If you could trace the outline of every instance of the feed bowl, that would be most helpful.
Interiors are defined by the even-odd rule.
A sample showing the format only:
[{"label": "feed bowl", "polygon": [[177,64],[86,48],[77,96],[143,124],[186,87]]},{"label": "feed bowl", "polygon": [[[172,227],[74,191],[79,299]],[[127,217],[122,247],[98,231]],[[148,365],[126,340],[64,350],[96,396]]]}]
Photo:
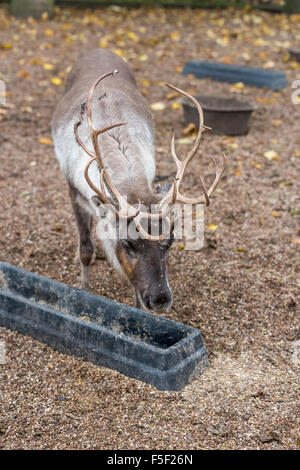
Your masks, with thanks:
[{"label": "feed bowl", "polygon": [[[217,133],[221,133],[229,135],[243,135],[248,133],[249,127],[249,121],[252,113],[255,109],[255,106],[248,102],[240,101],[234,97],[226,98],[211,96],[198,96],[196,98],[202,107],[204,116],[204,124],[212,128],[212,132]],[[186,124],[193,123],[197,127],[199,124],[199,116],[196,108],[190,101],[183,97],[182,102],[184,112],[184,116]]]}]

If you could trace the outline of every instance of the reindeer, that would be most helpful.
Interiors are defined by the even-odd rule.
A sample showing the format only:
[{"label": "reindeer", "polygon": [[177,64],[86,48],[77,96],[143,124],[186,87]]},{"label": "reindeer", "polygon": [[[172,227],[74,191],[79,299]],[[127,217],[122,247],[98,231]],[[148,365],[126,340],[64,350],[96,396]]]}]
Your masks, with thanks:
[{"label": "reindeer", "polygon": [[[188,204],[209,204],[209,198],[216,187],[224,171],[226,164],[226,157],[220,167],[213,158],[216,175],[212,184],[208,190],[199,175],[203,191],[198,197],[187,197],[181,194],[180,187],[188,165],[198,150],[202,134],[207,128],[203,123],[203,112],[197,100],[189,94],[170,84],[165,85],[193,101],[199,113],[199,129],[194,145],[183,161],[176,156],[174,129],[171,140],[171,152],[178,170],[170,188],[156,194],[152,188],[155,172],[154,124],[151,112],[144,97],[138,91],[135,79],[127,63],[114,53],[103,49],[96,49],[87,53],[75,64],[68,77],[64,94],[57,106],[52,121],[52,131],[56,155],[68,183],[70,196],[74,211],[79,235],[79,255],[81,267],[81,288],[88,289],[90,266],[94,251],[91,233],[93,220],[97,220],[97,233],[108,260],[121,276],[130,282],[134,290],[136,307],[146,310],[162,311],[172,306],[172,295],[168,280],[167,264],[168,252],[174,238],[173,226],[167,239],[163,234],[153,235],[149,230],[149,222],[159,224],[168,217],[175,203]],[[126,237],[115,236],[120,222],[134,225],[139,238],[128,233]],[[103,212],[103,203],[110,209]],[[149,210],[154,206],[157,210]]]}]

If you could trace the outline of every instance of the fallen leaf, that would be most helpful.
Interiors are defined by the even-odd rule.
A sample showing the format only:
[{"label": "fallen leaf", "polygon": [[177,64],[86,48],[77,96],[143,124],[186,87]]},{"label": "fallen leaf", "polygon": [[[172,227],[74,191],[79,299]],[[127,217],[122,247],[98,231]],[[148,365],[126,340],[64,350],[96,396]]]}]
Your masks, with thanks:
[{"label": "fallen leaf", "polygon": [[237,251],[240,252],[246,252],[249,250],[247,248],[239,247],[237,247]]},{"label": "fallen leaf", "polygon": [[276,151],[272,150],[271,150],[264,152],[264,157],[269,160],[271,161],[276,160],[276,161],[280,161],[279,157]]},{"label": "fallen leaf", "polygon": [[7,50],[12,48],[12,44],[10,43],[0,43],[0,49],[2,49]]},{"label": "fallen leaf", "polygon": [[172,109],[182,109],[182,105],[180,103],[176,102],[175,102],[173,103],[172,104]]},{"label": "fallen leaf", "polygon": [[243,82],[238,82],[234,84],[232,88],[240,90],[244,88],[245,86]]},{"label": "fallen leaf", "polygon": [[251,164],[253,167],[260,169],[262,168],[262,165],[256,162],[252,161]]},{"label": "fallen leaf", "polygon": [[149,87],[150,85],[150,80],[149,80],[146,78],[139,78],[139,80],[143,86]]},{"label": "fallen leaf", "polygon": [[165,104],[162,102],[155,102],[150,105],[150,108],[155,111],[160,111],[165,109]]},{"label": "fallen leaf", "polygon": [[300,215],[300,208],[295,208],[290,210],[290,215],[292,216],[296,216]]},{"label": "fallen leaf", "polygon": [[62,80],[58,77],[52,77],[50,80],[51,83],[57,86],[61,85],[62,84]]},{"label": "fallen leaf", "polygon": [[276,102],[275,98],[266,98],[256,97],[256,101],[261,104],[272,104]]},{"label": "fallen leaf", "polygon": [[128,32],[127,34],[128,38],[134,41],[134,42],[138,42],[139,40],[138,36],[133,32]]},{"label": "fallen leaf", "polygon": [[296,238],[289,240],[291,243],[293,243],[300,244],[300,238]]},{"label": "fallen leaf", "polygon": [[179,144],[185,145],[192,144],[195,140],[195,138],[193,137],[183,137],[185,138],[180,138],[175,141]]},{"label": "fallen leaf", "polygon": [[171,100],[177,97],[178,97],[178,93],[176,92],[171,92],[166,96],[167,100]]},{"label": "fallen leaf", "polygon": [[272,215],[272,216],[276,218],[280,218],[281,216],[281,214],[280,214],[274,210],[273,209],[271,213]]},{"label": "fallen leaf", "polygon": [[44,69],[47,70],[52,70],[54,69],[54,65],[49,63],[44,63],[43,66]]},{"label": "fallen leaf", "polygon": [[24,70],[19,70],[17,73],[18,76],[28,79],[30,78],[30,73],[28,71]]},{"label": "fallen leaf", "polygon": [[143,54],[141,55],[137,58],[141,61],[147,61],[148,59],[148,58],[147,54]]},{"label": "fallen leaf", "polygon": [[208,229],[212,231],[213,231],[217,230],[218,226],[218,225],[211,223],[208,224]]},{"label": "fallen leaf", "polygon": [[221,60],[222,63],[227,64],[231,64],[233,63],[233,59],[232,58],[228,56],[224,56]]},{"label": "fallen leaf", "polygon": [[48,28],[46,30],[45,28],[44,34],[47,36],[52,36],[54,35],[54,31]]},{"label": "fallen leaf", "polygon": [[180,39],[180,35],[179,32],[175,31],[173,32],[171,32],[170,37],[173,41],[178,41]]},{"label": "fallen leaf", "polygon": [[269,61],[264,64],[264,69],[270,69],[275,67],[275,62],[273,61]]},{"label": "fallen leaf", "polygon": [[44,145],[53,145],[53,143],[52,139],[48,138],[43,138],[43,137],[39,139],[39,142]]},{"label": "fallen leaf", "polygon": [[197,131],[196,127],[194,123],[190,123],[184,128],[183,133],[183,135],[187,136],[193,134],[195,134],[196,131],[197,133]]}]

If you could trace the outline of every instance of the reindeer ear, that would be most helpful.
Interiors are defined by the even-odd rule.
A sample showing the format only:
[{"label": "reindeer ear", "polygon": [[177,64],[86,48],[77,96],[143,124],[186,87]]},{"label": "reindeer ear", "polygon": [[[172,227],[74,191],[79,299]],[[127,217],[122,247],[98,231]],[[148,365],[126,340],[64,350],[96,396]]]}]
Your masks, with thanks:
[{"label": "reindeer ear", "polygon": [[95,195],[93,196],[91,197],[93,198],[91,198],[94,203],[98,208],[102,203],[101,198],[100,200],[99,196]]},{"label": "reindeer ear", "polygon": [[156,187],[156,192],[159,194],[163,195],[167,194],[167,193],[170,189],[173,183],[171,182],[165,182],[167,183],[159,184]]}]

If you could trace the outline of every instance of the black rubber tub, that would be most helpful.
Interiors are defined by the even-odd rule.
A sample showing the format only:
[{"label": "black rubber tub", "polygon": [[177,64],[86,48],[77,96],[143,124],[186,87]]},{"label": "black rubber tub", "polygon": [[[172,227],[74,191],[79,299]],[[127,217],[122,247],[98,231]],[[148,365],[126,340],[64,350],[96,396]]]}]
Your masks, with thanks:
[{"label": "black rubber tub", "polygon": [[[211,127],[213,133],[221,133],[229,135],[243,135],[248,133],[249,129],[249,123],[251,115],[255,108],[252,104],[240,101],[233,97],[229,98],[225,98],[212,96],[199,96],[195,98],[200,102],[202,107],[204,116],[204,121],[205,125]],[[190,101],[183,97],[181,101],[182,103],[184,112],[184,116],[186,124],[193,123],[198,127],[199,123],[199,117],[195,106]]]},{"label": "black rubber tub", "polygon": [[0,263],[0,326],[16,330],[43,342],[62,352],[84,358],[96,364],[117,370],[126,375],[148,383],[162,390],[180,390],[194,377],[199,376],[208,365],[208,360],[200,331],[191,327],[121,304],[57,282],[48,278],[28,272],[4,263]]}]

